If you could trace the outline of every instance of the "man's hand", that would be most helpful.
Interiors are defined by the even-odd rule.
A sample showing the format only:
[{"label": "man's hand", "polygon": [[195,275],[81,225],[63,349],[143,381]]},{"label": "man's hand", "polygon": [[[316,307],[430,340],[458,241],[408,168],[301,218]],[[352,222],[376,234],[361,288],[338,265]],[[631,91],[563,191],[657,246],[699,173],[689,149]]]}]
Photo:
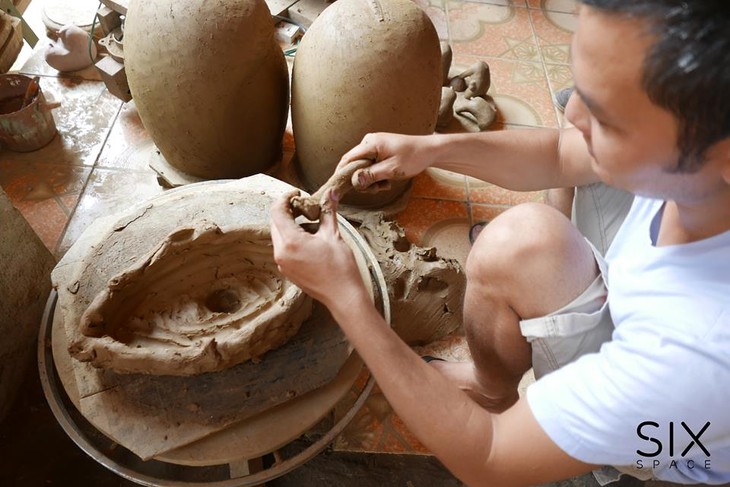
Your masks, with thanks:
[{"label": "man's hand", "polygon": [[364,285],[351,250],[339,235],[336,210],[338,196],[331,189],[323,195],[319,229],[315,234],[308,233],[295,222],[290,207],[291,197],[299,195],[298,191],[290,193],[275,202],[272,208],[271,219],[271,232],[274,249],[274,257],[280,271],[309,295],[331,309],[336,308],[346,309],[353,300],[364,299],[369,302],[370,298]]},{"label": "man's hand", "polygon": [[413,136],[385,133],[373,133],[365,136],[359,144],[345,154],[341,159],[338,165],[338,170],[351,162],[360,159],[369,159],[376,162],[368,168],[356,171],[352,180],[355,190],[362,191],[375,192],[389,189],[391,180],[401,180],[410,178],[418,174],[434,163],[435,159],[430,136]]}]

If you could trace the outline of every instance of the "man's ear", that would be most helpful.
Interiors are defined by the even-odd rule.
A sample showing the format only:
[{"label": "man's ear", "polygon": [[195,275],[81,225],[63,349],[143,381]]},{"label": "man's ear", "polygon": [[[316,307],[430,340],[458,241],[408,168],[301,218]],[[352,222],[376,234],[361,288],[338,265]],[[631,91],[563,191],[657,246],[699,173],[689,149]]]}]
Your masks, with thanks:
[{"label": "man's ear", "polygon": [[726,184],[730,185],[730,136],[715,143],[708,151],[707,155],[712,159],[717,159],[720,174]]}]

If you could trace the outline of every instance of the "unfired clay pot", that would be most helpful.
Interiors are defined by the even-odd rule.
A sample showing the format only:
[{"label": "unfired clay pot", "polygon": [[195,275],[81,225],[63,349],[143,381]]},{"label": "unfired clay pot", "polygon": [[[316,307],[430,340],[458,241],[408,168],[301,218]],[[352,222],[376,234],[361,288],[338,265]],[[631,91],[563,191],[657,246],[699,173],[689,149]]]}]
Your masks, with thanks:
[{"label": "unfired clay pot", "polygon": [[[410,0],[339,0],[324,11],[314,22],[300,43],[294,63],[292,87],[292,117],[299,169],[307,190],[312,191],[322,185],[332,174],[341,157],[368,133],[382,131],[409,134],[429,134],[433,132],[438,114],[442,80],[441,59],[438,35],[426,14]],[[381,207],[393,201],[405,191],[408,182],[399,182],[389,191],[375,194],[349,193],[344,199],[344,203],[364,207]]]},{"label": "unfired clay pot", "polygon": [[126,18],[124,44],[126,71],[130,88],[142,121],[167,162],[184,173],[206,179],[238,178],[265,171],[279,159],[287,115],[288,95],[288,73],[282,50],[275,41],[273,21],[264,0],[219,0],[215,2],[200,0],[131,0]]}]

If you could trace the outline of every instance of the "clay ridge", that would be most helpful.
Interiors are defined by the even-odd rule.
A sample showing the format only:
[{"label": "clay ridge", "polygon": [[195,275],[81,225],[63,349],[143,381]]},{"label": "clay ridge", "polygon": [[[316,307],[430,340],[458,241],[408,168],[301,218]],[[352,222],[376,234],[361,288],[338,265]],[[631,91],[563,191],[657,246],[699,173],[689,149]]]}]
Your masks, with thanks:
[{"label": "clay ridge", "polygon": [[301,324],[311,313],[311,298],[280,275],[276,267],[267,226],[248,227],[226,233],[213,224],[199,229],[187,228],[172,233],[152,252],[109,281],[107,287],[98,294],[81,317],[79,338],[68,347],[73,358],[120,372],[165,375],[190,375],[221,370],[258,356],[283,344],[298,331]]}]

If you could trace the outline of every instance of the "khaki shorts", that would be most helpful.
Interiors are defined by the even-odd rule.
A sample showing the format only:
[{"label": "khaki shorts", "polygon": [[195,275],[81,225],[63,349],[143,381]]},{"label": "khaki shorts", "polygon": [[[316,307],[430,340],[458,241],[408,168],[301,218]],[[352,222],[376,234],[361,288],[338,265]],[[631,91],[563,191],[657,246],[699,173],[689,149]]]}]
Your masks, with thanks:
[{"label": "khaki shorts", "polygon": [[586,240],[594,254],[600,273],[584,292],[564,307],[546,316],[519,321],[521,332],[532,346],[532,363],[536,380],[585,354],[598,352],[603,343],[610,340],[614,327],[609,312],[607,301],[608,290],[606,283],[607,267],[604,258],[591,242]]}]

